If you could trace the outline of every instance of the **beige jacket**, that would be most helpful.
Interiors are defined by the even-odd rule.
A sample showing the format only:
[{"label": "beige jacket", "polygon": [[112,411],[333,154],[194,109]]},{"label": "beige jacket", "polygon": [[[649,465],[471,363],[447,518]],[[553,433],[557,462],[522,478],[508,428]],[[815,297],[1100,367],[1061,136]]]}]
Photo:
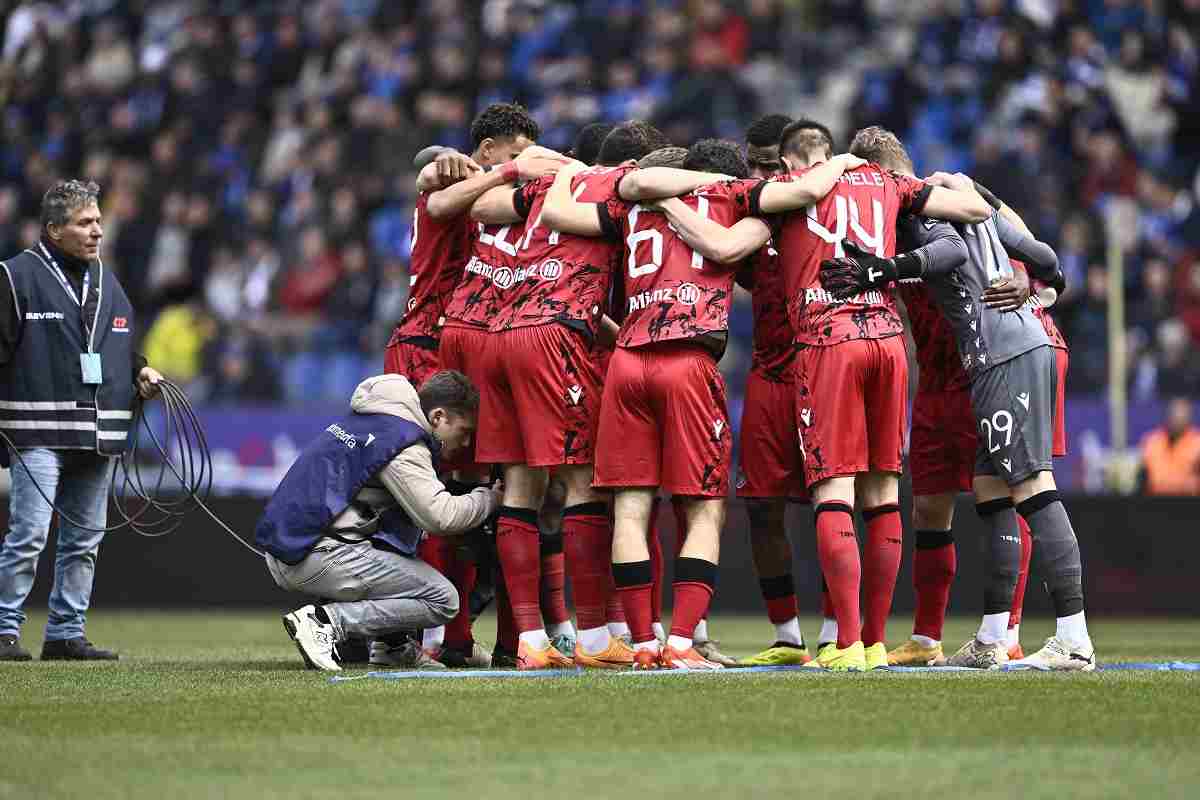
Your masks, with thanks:
[{"label": "beige jacket", "polygon": [[[334,520],[332,528],[342,534],[356,534],[367,536],[375,532],[379,513],[394,504],[399,504],[407,513],[416,526],[433,535],[457,534],[480,526],[496,508],[497,500],[490,488],[480,487],[466,495],[452,496],[434,470],[431,451],[422,443],[417,443],[400,452],[379,474],[377,483],[368,484],[355,497],[356,502],[368,504],[375,513],[369,517],[352,505]],[[381,375],[364,380],[356,389],[351,399],[351,409],[357,413],[384,413],[402,417],[430,432],[431,427],[422,410],[417,392],[405,377],[398,375]]]}]

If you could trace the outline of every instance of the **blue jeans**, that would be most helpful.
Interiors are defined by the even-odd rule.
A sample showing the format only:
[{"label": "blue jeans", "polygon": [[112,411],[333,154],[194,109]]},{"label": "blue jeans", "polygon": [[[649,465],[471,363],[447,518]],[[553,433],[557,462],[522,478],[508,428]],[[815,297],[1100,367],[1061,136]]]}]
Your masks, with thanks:
[{"label": "blue jeans", "polygon": [[[47,542],[53,512],[33,483],[34,478],[45,493],[71,517],[91,527],[104,528],[107,523],[107,500],[113,463],[111,458],[82,450],[54,450],[37,448],[22,450],[21,455],[28,466],[28,473],[14,453],[9,453],[12,474],[8,531],[0,547],[0,635],[17,635],[26,618],[22,608],[34,582],[37,561]],[[103,533],[83,530],[60,518],[53,587],[49,599],[49,613],[44,640],[51,641],[82,637],[93,585],[96,558]]]}]

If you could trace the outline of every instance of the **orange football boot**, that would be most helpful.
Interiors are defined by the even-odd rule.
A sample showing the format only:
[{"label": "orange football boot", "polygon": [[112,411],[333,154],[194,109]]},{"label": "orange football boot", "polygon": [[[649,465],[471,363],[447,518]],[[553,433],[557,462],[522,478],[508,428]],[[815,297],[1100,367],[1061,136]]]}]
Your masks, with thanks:
[{"label": "orange football boot", "polygon": [[552,644],[543,649],[536,649],[521,640],[518,645],[517,668],[521,670],[554,669],[568,669],[574,667],[574,661],[560,653]]},{"label": "orange football boot", "polygon": [[581,667],[601,669],[625,669],[631,667],[634,662],[634,649],[617,637],[610,637],[609,644],[605,649],[598,653],[592,654],[585,652],[581,644],[577,642],[574,652],[574,662],[576,666]]}]

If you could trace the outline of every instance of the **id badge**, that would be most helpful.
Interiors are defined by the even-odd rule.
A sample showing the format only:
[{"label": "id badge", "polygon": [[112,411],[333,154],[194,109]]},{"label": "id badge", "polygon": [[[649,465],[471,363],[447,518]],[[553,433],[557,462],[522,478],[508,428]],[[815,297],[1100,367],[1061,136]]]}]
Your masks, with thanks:
[{"label": "id badge", "polygon": [[97,353],[81,353],[80,357],[82,376],[82,380],[84,384],[97,385],[102,383],[102,373],[101,356]]}]

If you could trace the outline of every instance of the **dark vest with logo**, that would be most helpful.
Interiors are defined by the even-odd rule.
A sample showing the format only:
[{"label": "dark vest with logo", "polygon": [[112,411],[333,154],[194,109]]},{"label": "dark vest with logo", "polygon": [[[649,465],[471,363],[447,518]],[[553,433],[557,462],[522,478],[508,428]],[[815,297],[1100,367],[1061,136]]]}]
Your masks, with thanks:
[{"label": "dark vest with logo", "polygon": [[[417,424],[391,414],[362,414],[352,413],[335,422],[305,447],[279,484],[255,530],[255,540],[258,546],[284,563],[297,564],[305,558],[320,539],[328,534],[332,521],[350,506],[357,494],[401,451],[422,442],[430,449],[436,467],[441,444]],[[411,556],[415,554],[422,534],[398,505],[381,514],[378,531],[371,537],[377,545]]]},{"label": "dark vest with logo", "polygon": [[[114,274],[97,260],[89,265],[91,293],[96,299],[93,318],[88,320],[89,334],[85,339],[80,305],[62,284],[41,254],[27,250],[0,265],[0,280],[11,281],[21,333],[12,361],[0,371],[0,429],[20,448],[89,449],[104,455],[118,455],[126,448],[136,394],[132,380],[133,360],[132,336],[133,308]],[[98,353],[102,361],[102,383],[84,384],[80,353]]]}]

